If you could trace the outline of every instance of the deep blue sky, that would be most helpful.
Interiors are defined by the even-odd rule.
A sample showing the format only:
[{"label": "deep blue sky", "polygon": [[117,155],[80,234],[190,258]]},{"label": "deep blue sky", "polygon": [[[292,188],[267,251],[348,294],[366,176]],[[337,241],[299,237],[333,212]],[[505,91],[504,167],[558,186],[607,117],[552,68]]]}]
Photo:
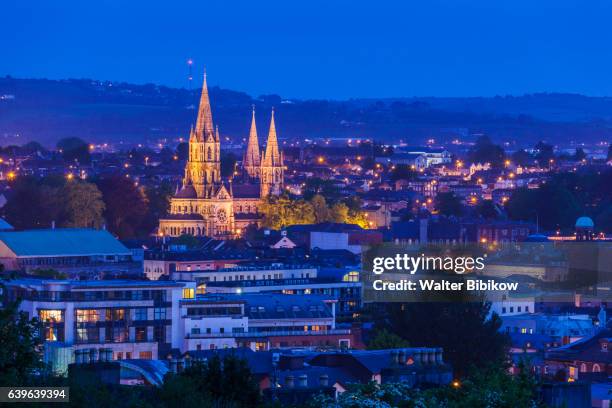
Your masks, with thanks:
[{"label": "deep blue sky", "polygon": [[591,95],[612,95],[612,2],[604,0],[417,0],[379,1],[343,0],[259,0],[255,1],[215,0],[112,1],[102,0],[1,0],[0,5],[0,75],[56,78],[81,77],[186,86],[186,59],[194,58],[198,85],[202,66],[206,64],[210,84],[247,92],[251,94],[276,93],[286,97],[328,98],[410,96],[483,96],[550,91],[581,93]]}]

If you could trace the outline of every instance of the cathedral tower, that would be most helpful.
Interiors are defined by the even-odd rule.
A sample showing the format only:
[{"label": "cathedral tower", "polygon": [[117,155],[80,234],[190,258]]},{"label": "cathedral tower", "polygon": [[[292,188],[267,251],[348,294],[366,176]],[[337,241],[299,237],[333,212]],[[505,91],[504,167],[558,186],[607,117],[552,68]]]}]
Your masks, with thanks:
[{"label": "cathedral tower", "polygon": [[261,167],[261,196],[265,197],[271,194],[279,195],[283,187],[284,171],[283,157],[281,152],[279,150],[274,118],[274,110],[272,110],[272,114],[269,132],[265,151],[263,155]]},{"label": "cathedral tower", "polygon": [[251,127],[250,130],[247,148],[243,160],[243,167],[249,179],[259,179],[260,175],[260,168],[261,164],[259,147],[255,117],[255,108],[253,107]]},{"label": "cathedral tower", "polygon": [[195,130],[192,128],[189,139],[189,158],[185,170],[185,175],[183,181],[183,186],[186,187],[190,185],[195,189],[198,197],[205,197],[209,192],[208,187],[221,181],[220,162],[220,142],[218,134],[214,129],[205,73]]}]

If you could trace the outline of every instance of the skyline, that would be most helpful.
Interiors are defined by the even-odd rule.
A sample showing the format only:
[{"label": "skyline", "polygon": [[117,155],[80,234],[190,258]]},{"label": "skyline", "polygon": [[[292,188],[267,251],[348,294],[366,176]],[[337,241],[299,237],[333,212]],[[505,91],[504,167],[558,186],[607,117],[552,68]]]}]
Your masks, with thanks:
[{"label": "skyline", "polygon": [[120,4],[116,1],[102,1],[99,8],[73,1],[50,5],[43,1],[3,4],[0,9],[4,15],[11,16],[0,29],[0,36],[13,39],[2,46],[0,76],[59,79],[82,78],[187,87],[187,59],[194,59],[193,88],[199,87],[204,64],[209,74],[210,85],[246,92],[251,95],[278,94],[286,98],[329,99],[441,96],[477,96],[516,95],[543,92],[577,93],[592,96],[612,95],[612,83],[606,79],[612,66],[612,57],[605,54],[612,35],[605,30],[605,19],[612,9],[610,4],[595,2],[576,8],[578,1],[519,3],[458,2],[434,1],[424,4],[403,4],[392,2],[369,9],[366,2],[289,4],[273,1],[262,4],[243,2],[229,8],[221,2],[187,3],[181,8],[164,8],[160,2]]}]

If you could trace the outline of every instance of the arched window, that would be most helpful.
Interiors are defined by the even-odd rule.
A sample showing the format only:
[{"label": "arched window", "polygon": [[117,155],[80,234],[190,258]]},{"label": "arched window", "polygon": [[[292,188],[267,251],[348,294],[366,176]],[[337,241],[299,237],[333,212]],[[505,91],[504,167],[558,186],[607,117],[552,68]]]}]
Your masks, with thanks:
[{"label": "arched window", "polygon": [[601,371],[600,366],[598,364],[594,364],[592,370],[592,372],[596,373],[597,371],[597,373]]},{"label": "arched window", "polygon": [[210,147],[208,147],[207,154],[207,160],[212,160],[212,151]]},{"label": "arched window", "polygon": [[580,366],[580,372],[583,373],[587,372],[587,367],[585,363],[582,363]]}]

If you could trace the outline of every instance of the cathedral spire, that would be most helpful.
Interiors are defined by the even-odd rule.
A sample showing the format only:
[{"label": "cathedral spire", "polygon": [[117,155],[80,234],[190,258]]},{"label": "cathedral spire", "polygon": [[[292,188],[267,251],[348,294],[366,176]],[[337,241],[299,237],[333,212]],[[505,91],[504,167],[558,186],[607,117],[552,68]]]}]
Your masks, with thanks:
[{"label": "cathedral spire", "polygon": [[255,112],[255,108],[253,105],[252,114],[252,118],[251,125],[247,147],[244,158],[243,163],[244,169],[250,178],[258,178],[260,171],[260,156],[257,132],[256,127]]},{"label": "cathedral spire", "polygon": [[206,71],[204,71],[204,76],[202,90],[199,107],[196,125],[196,138],[201,141],[206,140],[210,136],[214,136],[214,131],[212,118],[212,114],[208,92]]},{"label": "cathedral spire", "polygon": [[261,167],[261,186],[260,193],[263,198],[271,194],[279,195],[282,189],[284,181],[284,176],[283,157],[279,150],[274,118],[274,110],[272,110],[272,114],[267,142],[265,152],[263,156]]},{"label": "cathedral spire", "polygon": [[264,165],[269,166],[275,166],[282,165],[280,162],[280,156],[274,118],[274,107],[272,111],[271,119],[268,137],[265,151],[263,159]]}]

